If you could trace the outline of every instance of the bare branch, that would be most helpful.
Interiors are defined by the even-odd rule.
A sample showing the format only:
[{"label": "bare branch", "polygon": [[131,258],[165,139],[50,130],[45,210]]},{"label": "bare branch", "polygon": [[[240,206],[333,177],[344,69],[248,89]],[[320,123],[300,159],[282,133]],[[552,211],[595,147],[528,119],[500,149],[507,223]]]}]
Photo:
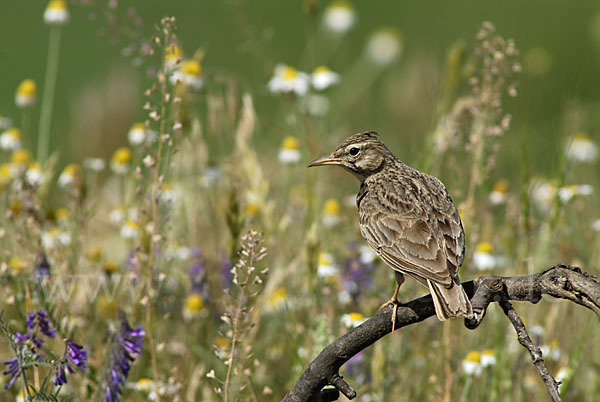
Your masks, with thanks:
[{"label": "bare branch", "polygon": [[[582,273],[579,268],[562,265],[557,265],[535,275],[515,277],[481,277],[462,284],[469,296],[476,316],[472,319],[465,321],[465,326],[470,329],[475,329],[481,324],[490,303],[513,300],[538,303],[544,294],[557,298],[569,300],[588,308],[596,313],[600,318],[600,282],[594,277],[586,273]],[[338,380],[340,367],[353,356],[392,331],[392,307],[383,310],[356,328],[347,333],[325,348],[308,366],[295,385],[284,398],[284,402],[298,402],[320,400],[333,400],[320,393],[325,386],[332,385],[345,394],[352,389],[349,385]],[[436,314],[430,294],[404,304],[398,308],[395,326],[396,330],[405,326],[418,323]],[[519,319],[511,306],[507,314],[509,318]],[[351,399],[356,394],[351,392],[347,397]],[[518,333],[525,328],[515,327]],[[537,358],[532,355],[535,364]],[[524,334],[528,337],[526,330]]]}]

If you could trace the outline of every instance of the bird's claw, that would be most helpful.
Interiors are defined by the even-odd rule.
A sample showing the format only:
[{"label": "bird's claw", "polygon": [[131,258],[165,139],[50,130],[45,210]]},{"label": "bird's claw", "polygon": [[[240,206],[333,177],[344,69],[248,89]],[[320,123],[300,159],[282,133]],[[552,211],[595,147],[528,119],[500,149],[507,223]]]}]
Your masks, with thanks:
[{"label": "bird's claw", "polygon": [[380,306],[378,311],[381,311],[386,308],[390,306],[393,306],[392,319],[392,332],[396,331],[395,330],[395,325],[397,317],[397,310],[401,303],[396,299],[392,298]]}]

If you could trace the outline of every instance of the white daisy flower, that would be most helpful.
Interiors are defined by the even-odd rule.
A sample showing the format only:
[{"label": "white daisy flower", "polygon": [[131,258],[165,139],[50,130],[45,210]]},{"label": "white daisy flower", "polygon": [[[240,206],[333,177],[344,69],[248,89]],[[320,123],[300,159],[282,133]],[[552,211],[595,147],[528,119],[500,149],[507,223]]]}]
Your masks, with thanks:
[{"label": "white daisy flower", "polygon": [[338,83],[340,79],[340,75],[332,71],[326,66],[317,67],[312,73],[311,78],[312,86],[317,90],[323,90],[329,87]]},{"label": "white daisy flower", "polygon": [[15,150],[21,148],[21,140],[22,134],[20,130],[14,127],[6,130],[0,135],[0,148],[6,150]]},{"label": "white daisy flower", "polygon": [[326,96],[318,94],[308,94],[304,99],[303,106],[307,113],[312,116],[319,117],[324,116],[328,113],[330,106],[329,100]]},{"label": "white daisy flower", "polygon": [[492,269],[497,266],[497,257],[493,255],[493,248],[490,242],[480,242],[477,246],[475,251],[473,255],[473,263],[478,270],[483,271]]},{"label": "white daisy flower", "polygon": [[482,370],[481,360],[481,356],[480,352],[476,351],[470,351],[465,358],[462,363],[463,369],[466,375],[472,376],[478,376],[481,374]]},{"label": "white daisy flower", "polygon": [[113,155],[111,159],[110,166],[113,171],[117,174],[121,175],[127,173],[129,170],[129,168],[132,158],[131,150],[126,147],[121,147],[116,150]]},{"label": "white daisy flower", "polygon": [[192,60],[183,61],[180,66],[174,71],[170,79],[172,84],[176,84],[181,83],[187,87],[194,90],[198,90],[202,88],[204,84],[204,77],[202,73],[202,67],[200,63],[196,60]]},{"label": "white daisy flower", "polygon": [[598,232],[600,232],[600,219],[597,219],[592,222],[592,229]]},{"label": "white daisy flower", "polygon": [[341,208],[340,203],[335,199],[329,199],[324,203],[322,215],[322,219],[324,226],[330,228],[336,226],[341,220],[340,216]]},{"label": "white daisy flower", "polygon": [[100,172],[104,170],[106,166],[106,162],[101,158],[97,158],[89,157],[85,159],[84,158],[83,165],[84,167],[94,172]]},{"label": "white daisy flower", "polygon": [[66,2],[63,0],[50,0],[45,10],[43,18],[45,23],[49,25],[63,25],[67,23],[69,19],[69,13]]},{"label": "white daisy flower", "polygon": [[57,246],[68,246],[71,241],[71,237],[69,233],[57,227],[53,227],[42,233],[41,238],[42,244],[44,248],[48,250],[52,249]]},{"label": "white daisy flower", "polygon": [[120,234],[123,238],[132,240],[137,238],[139,236],[140,232],[139,226],[136,222],[131,219],[128,219],[122,227],[121,226]]},{"label": "white daisy flower", "polygon": [[144,123],[134,123],[131,127],[128,133],[128,139],[131,145],[135,146],[143,144],[147,138],[147,133],[148,129]]},{"label": "white daisy flower", "polygon": [[299,71],[292,67],[283,64],[279,64],[275,67],[273,76],[267,85],[268,89],[273,93],[293,93],[299,96],[305,95],[309,89],[310,78],[308,74]]},{"label": "white daisy flower", "polygon": [[354,313],[344,314],[341,319],[342,324],[347,328],[354,328],[360,325],[367,320],[365,318],[361,313],[352,312]]},{"label": "white daisy flower", "polygon": [[382,28],[373,33],[367,42],[366,51],[368,58],[377,64],[382,65],[388,65],[401,55],[403,48],[403,40],[400,32],[393,28]]},{"label": "white daisy flower", "polygon": [[281,147],[279,151],[278,157],[280,161],[285,164],[289,164],[296,163],[300,160],[301,156],[299,149],[299,143],[297,139],[292,136],[288,136],[283,139]]},{"label": "white daisy flower", "polygon": [[569,140],[566,150],[566,156],[573,161],[582,162],[588,162],[588,163],[596,161],[598,157],[598,147],[590,138],[586,133],[577,133]]},{"label": "white daisy flower", "polygon": [[318,265],[317,272],[318,277],[322,278],[326,280],[331,280],[335,281],[339,273],[339,269],[335,264],[334,259],[332,255],[328,253],[320,253],[318,261]]},{"label": "white daisy flower", "polygon": [[377,255],[370,246],[366,245],[361,245],[359,248],[359,258],[362,263],[367,264],[374,262],[377,257]]},{"label": "white daisy flower", "polygon": [[30,164],[25,174],[25,178],[28,184],[34,187],[40,186],[44,181],[44,175],[42,170],[42,166],[37,162],[32,162],[34,163]]},{"label": "white daisy flower", "polygon": [[481,355],[480,360],[481,365],[483,368],[488,367],[494,366],[496,363],[496,359],[495,355],[494,350],[490,349],[485,349]]},{"label": "white daisy flower", "polygon": [[28,108],[32,106],[36,103],[37,99],[37,86],[35,82],[31,79],[24,79],[19,85],[16,92],[15,97],[15,102],[18,108]]},{"label": "white daisy flower", "polygon": [[505,179],[500,179],[495,183],[491,192],[489,196],[489,200],[492,205],[499,205],[505,203],[507,199],[509,184]]},{"label": "white daisy flower", "polygon": [[60,187],[64,188],[75,187],[79,186],[81,183],[81,169],[79,165],[75,164],[68,164],[63,170],[61,174],[58,179],[58,183]]},{"label": "white daisy flower", "polygon": [[356,14],[351,4],[343,0],[337,0],[339,1],[334,1],[328,5],[323,14],[323,22],[326,29],[333,33],[342,34],[348,31],[355,24],[356,18]]}]

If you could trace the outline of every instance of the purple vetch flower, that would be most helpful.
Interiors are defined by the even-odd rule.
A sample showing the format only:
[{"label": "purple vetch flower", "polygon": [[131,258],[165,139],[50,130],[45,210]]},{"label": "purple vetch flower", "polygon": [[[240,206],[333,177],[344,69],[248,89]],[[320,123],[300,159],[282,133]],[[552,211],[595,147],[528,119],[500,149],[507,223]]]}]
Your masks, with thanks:
[{"label": "purple vetch flower", "polygon": [[122,388],[129,373],[131,366],[135,359],[141,355],[145,333],[140,325],[135,330],[130,326],[124,314],[121,312],[121,325],[120,329],[115,335],[110,358],[111,362],[105,374],[105,383],[104,388],[105,392],[103,402],[112,402],[119,401]]},{"label": "purple vetch flower", "polygon": [[71,374],[75,373],[73,366],[74,366],[82,370],[86,369],[85,363],[87,362],[87,351],[81,346],[69,339],[65,339],[65,357],[63,357],[59,363],[55,372],[54,381],[55,385],[60,386],[67,383],[66,374],[67,370]]},{"label": "purple vetch flower", "polygon": [[191,285],[191,293],[195,293],[201,295],[203,300],[206,301],[209,299],[206,271],[205,269],[204,260],[199,250],[200,249],[194,249],[194,260],[193,264],[189,267],[188,273]]},{"label": "purple vetch flower", "polygon": [[232,284],[233,276],[232,271],[231,273],[232,266],[231,262],[225,254],[222,255],[221,265],[222,285],[224,289],[226,289],[230,288]]},{"label": "purple vetch flower", "polygon": [[37,254],[34,266],[34,278],[37,283],[41,284],[45,279],[50,278],[50,270],[51,266],[48,261],[45,253],[41,252]]},{"label": "purple vetch flower", "polygon": [[21,374],[21,371],[18,363],[18,359],[16,357],[7,361],[4,361],[4,364],[9,367],[8,368],[7,370],[3,372],[3,375],[10,375],[11,377],[9,381],[4,387],[4,389],[8,389],[16,380]]},{"label": "purple vetch flower", "polygon": [[[56,328],[50,328],[50,323],[46,311],[43,309],[36,314],[37,318],[37,324],[42,333],[51,338],[55,338]],[[28,324],[28,329],[30,329],[29,326],[29,321]],[[31,313],[30,316],[31,318]]]},{"label": "purple vetch flower", "polygon": [[358,384],[363,384],[367,380],[367,376],[365,375],[364,368],[364,352],[362,351],[355,355],[346,362],[345,367],[347,375],[351,376],[355,376],[356,380]]},{"label": "purple vetch flower", "polygon": [[345,264],[345,270],[343,275],[342,282],[346,290],[352,297],[355,301],[359,297],[361,292],[371,287],[373,283],[372,278],[372,272],[375,267],[375,263],[362,257],[361,252],[356,246],[355,244],[351,244],[350,247],[351,253],[351,257],[346,259]]}]

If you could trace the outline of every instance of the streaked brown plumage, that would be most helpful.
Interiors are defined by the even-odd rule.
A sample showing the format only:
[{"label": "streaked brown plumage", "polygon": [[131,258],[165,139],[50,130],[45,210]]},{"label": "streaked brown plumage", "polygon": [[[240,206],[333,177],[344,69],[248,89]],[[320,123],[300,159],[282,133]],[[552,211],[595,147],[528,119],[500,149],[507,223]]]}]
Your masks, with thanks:
[{"label": "streaked brown plumage", "polygon": [[307,166],[338,165],[353,173],[362,183],[357,198],[361,234],[386,264],[396,271],[396,288],[392,299],[383,306],[394,304],[393,322],[395,322],[398,289],[405,279],[402,274],[406,274],[428,288],[431,292],[438,318],[442,320],[458,316],[472,317],[471,305],[459,281],[458,270],[464,259],[465,237],[460,217],[443,183],[437,178],[409,167],[393,155],[378,138],[376,132],[365,132],[350,136],[330,154],[312,162]]}]

